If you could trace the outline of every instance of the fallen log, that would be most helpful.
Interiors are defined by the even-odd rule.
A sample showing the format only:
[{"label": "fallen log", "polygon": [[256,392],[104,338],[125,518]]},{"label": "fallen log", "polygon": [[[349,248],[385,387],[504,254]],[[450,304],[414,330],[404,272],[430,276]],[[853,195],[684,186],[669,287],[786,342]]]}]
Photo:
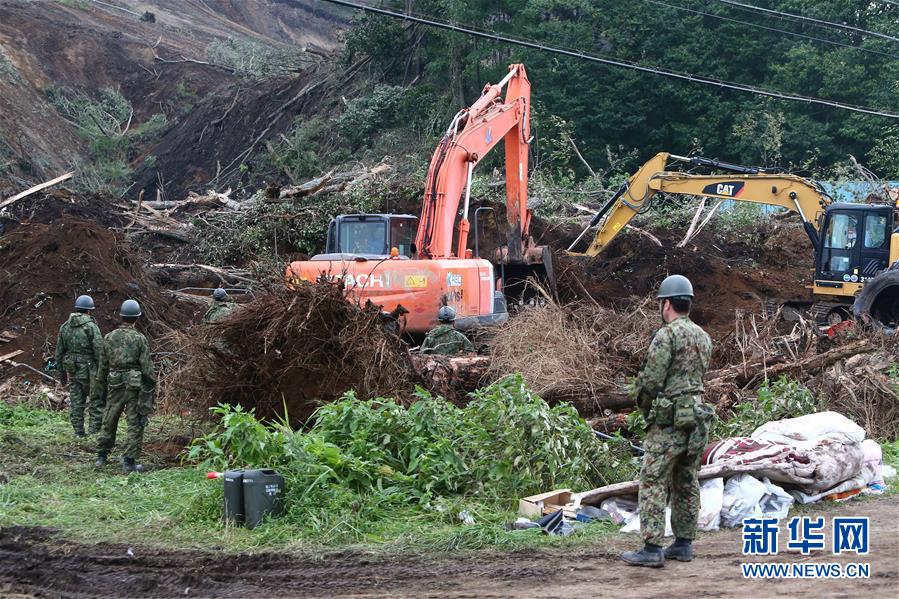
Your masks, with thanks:
[{"label": "fallen log", "polygon": [[163,294],[173,297],[177,300],[208,307],[211,301],[207,298],[179,291],[167,290],[162,290]]},{"label": "fallen log", "polygon": [[332,180],[332,173],[329,172],[323,176],[309,181],[301,185],[284,187],[280,191],[277,198],[266,197],[266,202],[275,202],[289,200],[314,194],[326,186]]},{"label": "fallen log", "polygon": [[792,373],[799,371],[815,372],[831,365],[838,361],[856,354],[875,351],[875,347],[868,339],[862,339],[827,351],[820,354],[815,354],[793,362],[786,362],[781,357],[781,363],[770,364],[776,362],[776,358],[771,358],[765,362],[759,361],[743,366],[730,367],[710,372],[706,378],[706,387],[715,387],[730,384],[735,384],[742,386],[750,385],[762,378],[776,378],[783,374]]},{"label": "fallen log", "polygon": [[0,209],[2,209],[37,192],[70,179],[74,176],[74,172],[70,172],[56,178],[37,185],[23,191],[1,202],[0,203]]},{"label": "fallen log", "polygon": [[215,275],[223,283],[227,283],[232,280],[238,282],[253,284],[258,282],[251,278],[249,272],[241,270],[231,270],[214,266],[194,263],[190,264],[158,263],[150,265],[149,269],[165,272],[175,278],[174,273],[179,273],[184,271],[199,270]]},{"label": "fallen log", "polygon": [[461,400],[468,393],[480,387],[484,378],[487,374],[490,364],[490,358],[486,356],[452,356],[412,354],[412,365],[418,379],[425,388],[444,397],[449,400]]}]

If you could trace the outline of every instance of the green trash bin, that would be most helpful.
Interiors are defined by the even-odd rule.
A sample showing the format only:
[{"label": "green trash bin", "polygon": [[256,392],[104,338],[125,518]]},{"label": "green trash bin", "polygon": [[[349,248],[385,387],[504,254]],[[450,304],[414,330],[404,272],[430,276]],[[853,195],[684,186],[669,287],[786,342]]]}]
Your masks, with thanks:
[{"label": "green trash bin", "polygon": [[223,473],[224,483],[224,515],[226,523],[238,526],[243,526],[245,518],[243,480],[245,470],[230,470]]},{"label": "green trash bin", "polygon": [[242,480],[244,515],[244,523],[247,528],[254,528],[261,523],[266,516],[275,517],[280,516],[283,512],[284,478],[273,469],[261,469],[257,470],[244,470]]}]

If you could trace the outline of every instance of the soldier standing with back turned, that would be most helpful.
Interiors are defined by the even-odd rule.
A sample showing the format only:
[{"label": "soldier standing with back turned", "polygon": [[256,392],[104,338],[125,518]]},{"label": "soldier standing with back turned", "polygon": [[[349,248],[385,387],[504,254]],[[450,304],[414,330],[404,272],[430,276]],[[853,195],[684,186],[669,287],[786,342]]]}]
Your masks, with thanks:
[{"label": "soldier standing with back turned", "polygon": [[[644,365],[637,378],[635,386],[636,402],[647,421],[647,434],[644,444],[645,453],[640,477],[639,508],[641,530],[645,545],[642,550],[625,552],[621,558],[631,565],[662,567],[666,558],[689,562],[693,557],[692,541],[696,535],[700,496],[698,474],[702,453],[707,442],[709,422],[714,410],[702,403],[703,377],[708,368],[712,350],[711,339],[701,328],[690,320],[689,314],[694,293],[690,280],[680,275],[671,275],[660,284],[658,296],[662,316],[665,326],[656,333],[649,348]],[[676,541],[663,550],[666,504],[671,501],[671,522]]]},{"label": "soldier standing with back turned", "polygon": [[145,336],[134,328],[134,324],[141,313],[140,305],[134,300],[126,300],[121,307],[120,314],[124,323],[105,336],[105,348],[98,375],[101,385],[107,389],[107,407],[98,444],[98,456],[95,466],[100,467],[106,464],[109,452],[115,443],[118,424],[123,411],[126,415],[128,425],[126,445],[123,454],[123,473],[142,472],[143,467],[135,462],[141,451],[143,433],[153,406],[153,393],[156,382],[148,342]]},{"label": "soldier standing with back turned", "polygon": [[70,421],[77,436],[85,436],[84,423],[85,404],[89,401],[89,434],[93,434],[99,430],[102,422],[104,407],[103,399],[97,384],[97,372],[103,349],[103,338],[96,322],[88,313],[96,308],[91,296],[81,295],[75,301],[75,310],[60,328],[56,348],[55,361],[57,371],[63,384],[69,383]]}]

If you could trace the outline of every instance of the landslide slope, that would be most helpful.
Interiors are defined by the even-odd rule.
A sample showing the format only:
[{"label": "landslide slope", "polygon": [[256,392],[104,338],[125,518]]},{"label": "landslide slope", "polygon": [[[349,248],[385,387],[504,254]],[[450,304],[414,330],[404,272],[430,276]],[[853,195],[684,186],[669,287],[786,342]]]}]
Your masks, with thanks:
[{"label": "landslide slope", "polygon": [[[75,90],[92,96],[105,87],[116,90],[133,105],[135,126],[159,112],[166,114],[169,126],[162,139],[178,130],[188,113],[209,99],[234,97],[234,88],[244,84],[233,71],[206,64],[211,43],[232,41],[258,43],[266,47],[303,49],[315,60],[330,55],[338,46],[338,34],[343,22],[341,16],[316,6],[315,1],[234,0],[210,2],[203,0],[108,0],[101,5],[87,0],[30,2],[22,0],[0,0],[0,173],[22,187],[57,175],[86,159],[87,146],[75,123],[63,118],[48,100],[48,93],[55,89]],[[143,22],[139,17],[145,10],[153,13],[156,22]],[[178,173],[165,173],[176,187]],[[147,147],[135,165],[152,152],[152,147]],[[231,158],[225,154],[219,158],[227,163]],[[175,61],[163,63],[157,57]],[[253,87],[266,87],[257,81]]]}]

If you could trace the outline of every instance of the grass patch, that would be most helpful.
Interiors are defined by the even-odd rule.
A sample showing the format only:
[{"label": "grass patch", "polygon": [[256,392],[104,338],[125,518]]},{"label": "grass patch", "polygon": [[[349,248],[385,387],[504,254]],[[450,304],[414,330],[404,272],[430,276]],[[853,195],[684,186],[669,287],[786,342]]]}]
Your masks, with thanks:
[{"label": "grass patch", "polygon": [[[60,529],[66,538],[88,542],[113,542],[177,548],[195,548],[233,552],[282,551],[314,555],[348,549],[370,552],[396,554],[451,551],[502,550],[532,547],[563,547],[590,543],[618,532],[616,526],[606,523],[592,525],[567,538],[549,537],[533,531],[509,532],[504,526],[515,519],[516,495],[499,498],[472,494],[412,500],[402,492],[384,485],[364,494],[334,484],[304,503],[302,511],[288,514],[251,531],[222,524],[222,482],[205,480],[206,468],[193,465],[171,465],[171,460],[148,451],[143,460],[151,469],[147,474],[121,476],[117,462],[97,471],[94,467],[94,440],[74,438],[66,414],[29,406],[10,406],[0,401],[0,470],[9,480],[0,486],[0,526],[42,526]],[[185,424],[177,419],[158,417],[152,419],[145,438],[145,448],[185,432]],[[466,511],[476,519],[473,525],[461,524],[458,513]],[[302,495],[307,487],[288,489],[294,499]],[[124,424],[118,434],[124,436]]]}]

